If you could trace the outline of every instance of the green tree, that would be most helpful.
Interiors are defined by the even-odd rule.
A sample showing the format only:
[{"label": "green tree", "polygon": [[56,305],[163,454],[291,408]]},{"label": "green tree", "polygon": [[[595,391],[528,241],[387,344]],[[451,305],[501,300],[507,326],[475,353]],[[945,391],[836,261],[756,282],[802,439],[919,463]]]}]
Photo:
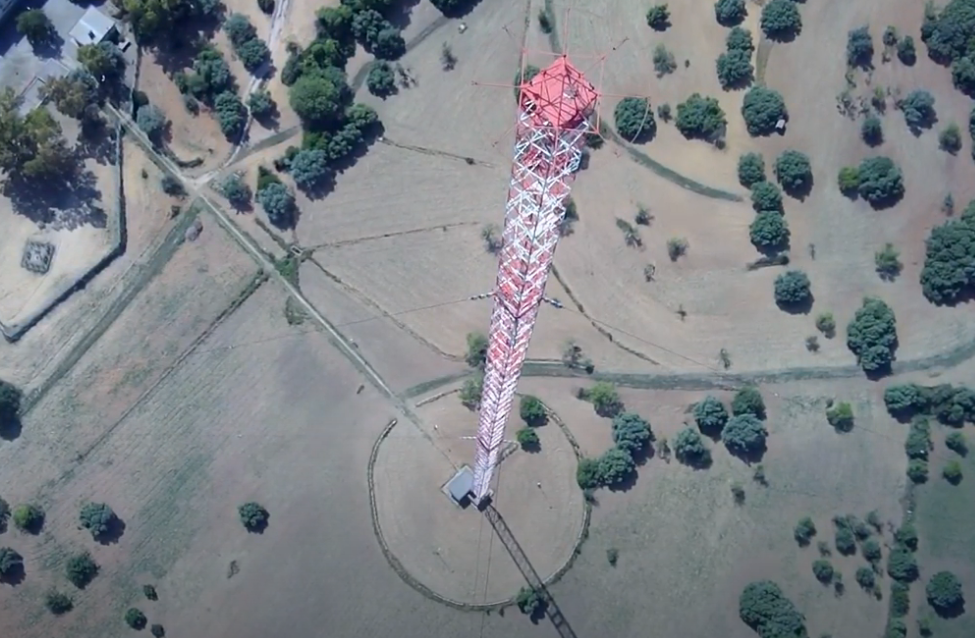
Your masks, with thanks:
[{"label": "green tree", "polygon": [[16,26],[18,33],[25,36],[32,46],[36,47],[48,44],[56,37],[56,31],[53,24],[42,9],[29,9],[17,15]]},{"label": "green tree", "polygon": [[677,105],[677,116],[674,124],[684,137],[688,139],[701,139],[714,142],[723,137],[727,122],[724,113],[716,99],[711,97],[704,97],[697,93],[693,93],[687,100]]},{"label": "green tree", "polygon": [[291,159],[290,172],[298,187],[304,189],[312,189],[321,183],[329,175],[328,160],[326,153],[321,150],[315,149],[311,150],[301,150]]},{"label": "green tree", "polygon": [[834,569],[830,561],[823,559],[817,559],[812,564],[812,570],[817,580],[824,584],[829,584],[832,582],[834,574]]},{"label": "green tree", "polygon": [[918,484],[925,483],[928,478],[928,462],[923,459],[913,459],[909,461],[907,469],[907,476],[913,483]]},{"label": "green tree", "polygon": [[79,514],[79,518],[81,526],[89,531],[94,539],[97,540],[110,532],[112,527],[117,521],[117,517],[114,511],[106,503],[98,503],[88,502],[82,506]]},{"label": "green tree", "polygon": [[961,582],[951,571],[941,571],[934,574],[926,584],[925,591],[928,602],[937,610],[946,611],[958,606],[962,603],[964,599]]},{"label": "green tree", "polygon": [[251,93],[248,97],[247,107],[255,118],[260,119],[270,117],[276,109],[276,105],[269,92],[265,89],[260,89]]},{"label": "green tree", "polygon": [[372,65],[367,76],[367,87],[370,93],[379,97],[384,98],[397,92],[395,74],[390,64],[385,61],[378,61]]},{"label": "green tree", "polygon": [[924,296],[934,304],[951,304],[962,298],[971,291],[975,285],[975,244],[975,204],[970,203],[960,219],[954,219],[932,229],[926,241],[926,251],[924,265],[921,271],[920,280]]},{"label": "green tree", "polygon": [[226,91],[217,96],[214,103],[214,110],[222,132],[228,138],[233,138],[237,136],[241,133],[246,121],[246,113],[243,104],[237,94],[230,91]]},{"label": "green tree", "polygon": [[741,50],[750,54],[754,52],[755,48],[752,36],[749,30],[736,26],[730,30],[726,39],[726,48],[728,51],[737,50]]},{"label": "green tree", "polygon": [[481,401],[483,388],[483,375],[478,375],[474,377],[466,379],[461,388],[459,395],[462,404],[469,409],[473,410],[477,408]]},{"label": "green tree", "polygon": [[266,509],[258,503],[254,502],[248,502],[238,506],[238,512],[241,523],[248,531],[254,531],[261,530],[266,525],[269,514]]},{"label": "green tree", "polygon": [[282,183],[273,183],[257,190],[256,199],[265,211],[270,222],[275,226],[281,229],[292,228],[294,224],[295,210],[295,202],[293,194]]},{"label": "green tree", "polygon": [[855,553],[856,549],[856,537],[850,522],[849,517],[838,516],[833,518],[834,528],[834,542],[838,552],[844,555],[851,555]]},{"label": "green tree", "polygon": [[597,382],[588,392],[589,401],[592,403],[597,414],[606,417],[612,417],[619,413],[623,408],[622,402],[614,385],[607,382]]},{"label": "green tree", "polygon": [[967,441],[964,434],[960,432],[952,432],[946,436],[945,443],[946,447],[951,450],[962,456],[967,455],[968,449]]},{"label": "green tree", "polygon": [[183,76],[177,76],[175,80],[180,88],[181,92],[189,93],[206,104],[213,105],[218,95],[234,91],[235,80],[222,54],[214,48],[206,47],[199,52],[195,58],[192,67],[192,72]]},{"label": "green tree", "polygon": [[908,435],[905,442],[905,451],[909,459],[927,459],[932,448],[929,421],[925,418],[916,418],[911,424]]},{"label": "green tree", "polygon": [[751,582],[743,590],[739,599],[739,615],[742,621],[754,630],[763,638],[802,638],[807,635],[803,617],[788,598],[783,593],[777,584],[768,580]]},{"label": "green tree", "polygon": [[971,11],[972,4],[970,0],[951,0],[938,11],[933,5],[925,9],[924,19],[921,29],[921,39],[927,45],[929,56],[936,61],[944,62],[953,60],[968,54],[970,48],[968,44],[975,35],[975,15]]},{"label": "green tree", "polygon": [[963,476],[961,465],[957,460],[951,460],[943,466],[942,473],[943,477],[951,484],[957,484],[962,480]]},{"label": "green tree", "polygon": [[892,244],[888,242],[883,249],[875,253],[875,269],[882,279],[890,281],[896,278],[900,273],[903,266],[899,259],[899,251],[894,248]]},{"label": "green tree", "polygon": [[894,351],[897,345],[896,320],[894,313],[890,307],[879,298],[864,298],[861,308],[856,311],[854,318],[847,326],[847,346],[856,356],[861,367],[867,372],[878,372],[888,369],[894,358]]},{"label": "green tree", "polygon": [[872,68],[872,59],[874,52],[874,45],[867,25],[849,31],[846,49],[847,57],[847,64],[851,67],[860,67],[867,69]]},{"label": "green tree", "polygon": [[701,432],[710,436],[715,436],[719,435],[727,422],[729,417],[728,412],[723,403],[718,398],[709,395],[694,405],[693,410],[693,414],[697,425]]},{"label": "green tree", "polygon": [[677,64],[673,54],[662,44],[658,44],[654,49],[652,59],[655,71],[658,78],[674,72],[677,68]]},{"label": "green tree", "polygon": [[[787,119],[787,112],[783,98],[777,91],[761,86],[754,86],[748,90],[743,100],[742,113],[749,134],[753,136],[769,135],[776,130],[776,125],[780,119]],[[781,2],[794,7],[793,0],[773,0],[768,4],[764,5],[766,9],[776,3]]]},{"label": "green tree", "polygon": [[874,571],[867,567],[861,567],[856,570],[855,579],[859,586],[865,590],[870,591],[874,589],[876,582]]},{"label": "green tree", "polygon": [[613,419],[612,426],[612,434],[614,442],[618,448],[633,456],[645,450],[648,444],[653,439],[649,422],[635,413],[625,412],[616,415]]},{"label": "green tree", "polygon": [[740,184],[746,188],[750,188],[755,184],[759,182],[766,181],[764,160],[761,154],[753,152],[743,154],[739,158],[737,171]]},{"label": "green tree", "polygon": [[623,139],[633,143],[642,143],[652,140],[656,132],[656,124],[649,100],[645,98],[628,97],[621,100],[614,109],[614,118],[617,131]]},{"label": "green tree", "polygon": [[251,189],[237,173],[231,173],[222,179],[218,186],[219,192],[225,197],[237,208],[241,208],[247,205],[250,201],[252,197]]},{"label": "green tree", "polygon": [[104,78],[114,80],[120,77],[125,67],[124,53],[110,40],[96,44],[83,45],[78,48],[77,59],[84,68],[96,78]]},{"label": "green tree", "polygon": [[919,89],[913,91],[897,102],[898,108],[902,111],[905,121],[910,129],[917,135],[922,128],[930,128],[936,120],[936,115],[934,107],[935,101],[934,97],[926,90]]},{"label": "green tree", "polygon": [[894,579],[901,582],[912,582],[917,578],[918,574],[917,564],[913,553],[902,547],[895,547],[888,555],[887,570],[888,574]]},{"label": "green tree", "polygon": [[904,193],[903,177],[900,170],[892,160],[886,157],[868,157],[861,162],[858,172],[859,179],[858,194],[876,208],[892,205],[902,198]]},{"label": "green tree", "polygon": [[838,184],[840,192],[848,196],[857,196],[860,182],[859,172],[859,168],[847,166],[840,169],[838,176]]},{"label": "green tree", "polygon": [[516,433],[516,439],[520,446],[525,450],[531,450],[538,449],[540,442],[537,432],[533,428],[527,427],[519,429]]},{"label": "green tree", "polygon": [[808,193],[812,186],[813,179],[809,157],[805,154],[794,150],[786,150],[775,161],[774,170],[777,180],[785,192],[794,195],[804,195]]},{"label": "green tree", "polygon": [[847,402],[840,402],[827,409],[826,414],[828,423],[840,432],[848,432],[853,429],[854,421],[854,417],[851,404]]},{"label": "green tree", "polygon": [[863,120],[861,127],[861,139],[867,144],[872,147],[881,144],[884,139],[881,120],[876,115],[870,115]]},{"label": "green tree", "polygon": [[50,588],[44,595],[45,605],[50,612],[55,615],[61,615],[73,609],[73,598],[54,588]]},{"label": "green tree", "polygon": [[465,356],[466,363],[472,368],[483,369],[487,360],[488,342],[487,336],[482,333],[477,332],[467,333],[466,340],[467,348]]},{"label": "green tree", "polygon": [[774,211],[764,211],[757,214],[749,228],[751,243],[760,250],[767,251],[776,251],[787,247],[789,243],[790,233],[787,222],[782,214]]},{"label": "green tree", "polygon": [[147,104],[139,108],[136,119],[137,124],[150,140],[157,144],[161,141],[160,137],[168,123],[168,119],[165,115],[163,111],[156,106],[151,104]]},{"label": "green tree", "polygon": [[536,427],[544,424],[547,420],[548,416],[544,405],[541,400],[534,396],[530,395],[523,395],[520,400],[520,418],[530,427]]},{"label": "green tree", "polygon": [[647,24],[655,31],[663,31],[670,27],[670,15],[667,3],[651,6],[646,15]]},{"label": "green tree", "polygon": [[802,22],[796,3],[791,0],[772,0],[763,6],[760,22],[761,27],[766,36],[773,40],[780,41],[786,41],[800,34],[802,29]]},{"label": "green tree", "polygon": [[782,195],[780,190],[775,184],[765,181],[761,181],[753,184],[751,188],[751,198],[753,209],[757,212],[771,211],[782,212]]},{"label": "green tree", "polygon": [[897,55],[899,60],[904,64],[911,67],[916,61],[916,53],[914,41],[911,35],[907,35],[899,41],[897,48]]},{"label": "green tree", "polygon": [[257,30],[246,16],[240,13],[234,12],[227,17],[223,25],[223,30],[227,35],[232,45],[236,48],[248,41],[257,37]]},{"label": "green tree", "polygon": [[77,587],[82,588],[86,587],[98,573],[99,567],[88,551],[85,551],[74,555],[69,558],[66,564],[66,575],[69,581]]},{"label": "green tree", "polygon": [[615,446],[606,451],[598,460],[598,468],[600,479],[600,484],[607,486],[614,486],[628,479],[635,470],[635,464],[632,456],[628,451]]},{"label": "green tree", "polygon": [[719,0],[714,4],[716,20],[719,24],[726,27],[732,27],[741,23],[747,15],[745,0]]},{"label": "green tree", "polygon": [[12,514],[12,519],[15,526],[19,530],[31,533],[37,533],[42,525],[44,520],[44,513],[41,508],[32,504],[21,504],[14,508]]},{"label": "green tree", "polygon": [[766,415],[766,409],[763,398],[756,386],[748,385],[737,391],[732,402],[732,413],[736,416],[749,414],[760,419],[764,419]]},{"label": "green tree", "polygon": [[792,307],[810,303],[812,295],[809,278],[804,272],[796,270],[790,270],[779,275],[774,282],[774,297],[777,304],[783,307]]},{"label": "green tree", "polygon": [[880,544],[878,540],[874,538],[869,538],[863,542],[861,549],[862,553],[865,558],[872,563],[876,563],[882,558],[882,552]]},{"label": "green tree", "polygon": [[396,60],[406,53],[406,42],[402,35],[400,30],[390,25],[377,34],[375,41],[372,45],[372,51],[377,58],[383,60]]},{"label": "green tree", "polygon": [[[165,635],[165,630],[162,624],[153,624],[150,628],[151,635],[155,638],[163,638]],[[268,3],[272,4],[269,10],[268,8],[267,14],[273,12],[273,4],[274,0],[258,0],[260,6],[261,5]]]},{"label": "green tree", "polygon": [[706,466],[711,464],[711,454],[700,435],[697,431],[689,427],[684,427],[674,439],[673,447],[676,458],[681,462],[687,465],[694,466]]},{"label": "green tree", "polygon": [[63,76],[50,78],[40,87],[39,94],[42,99],[52,102],[60,113],[76,119],[81,119],[89,106],[96,105],[99,100],[97,79],[84,69],[76,69]]},{"label": "green tree", "polygon": [[812,538],[817,532],[815,525],[811,518],[807,516],[799,520],[794,529],[794,538],[800,546],[807,546],[810,542]]},{"label": "green tree", "polygon": [[0,547],[0,579],[7,577],[13,576],[18,570],[22,569],[23,559],[19,553],[8,547]]},{"label": "green tree", "polygon": [[828,338],[832,338],[835,333],[835,320],[831,312],[824,312],[817,315],[815,323],[818,330],[824,334]]},{"label": "green tree", "polygon": [[321,127],[328,128],[338,124],[351,98],[351,92],[341,72],[303,73],[290,89],[289,100],[292,108],[307,126],[312,128]]},{"label": "green tree", "polygon": [[749,85],[754,77],[754,68],[751,62],[751,52],[739,49],[731,49],[719,55],[716,61],[716,71],[721,87],[726,90],[741,88]]},{"label": "green tree", "polygon": [[741,414],[730,418],[721,433],[721,439],[728,450],[734,454],[747,455],[762,452],[765,448],[767,431],[761,421],[752,414]]},{"label": "green tree", "polygon": [[264,40],[255,37],[244,42],[235,49],[238,57],[247,71],[254,73],[270,60],[270,51]]},{"label": "green tree", "polygon": [[891,593],[889,609],[891,618],[902,618],[908,614],[910,608],[909,591],[909,586],[899,582],[895,582],[891,584]]},{"label": "green tree", "polygon": [[601,477],[599,465],[599,459],[591,458],[582,458],[578,463],[576,475],[577,482],[582,489],[589,490],[598,488],[601,484]]},{"label": "green tree", "polygon": [[142,611],[136,608],[129,608],[124,615],[124,619],[127,625],[134,629],[139,630],[143,629],[147,622],[146,617]]},{"label": "green tree", "polygon": [[906,548],[910,551],[916,551],[918,547],[918,536],[916,530],[912,524],[908,523],[899,528],[895,533],[895,540],[897,544]]},{"label": "green tree", "polygon": [[960,129],[956,123],[950,122],[939,134],[939,145],[941,149],[953,155],[957,153],[962,147],[962,143]]}]

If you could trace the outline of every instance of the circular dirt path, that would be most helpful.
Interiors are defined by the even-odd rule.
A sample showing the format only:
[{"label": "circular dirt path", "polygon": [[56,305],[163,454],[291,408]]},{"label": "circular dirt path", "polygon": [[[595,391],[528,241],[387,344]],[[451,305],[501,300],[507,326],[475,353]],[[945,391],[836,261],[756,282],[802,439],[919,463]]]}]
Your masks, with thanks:
[{"label": "circular dirt path", "polygon": [[[405,419],[390,428],[387,435],[378,442],[371,471],[374,509],[380,540],[392,565],[403,579],[423,593],[452,605],[470,608],[486,607],[509,602],[526,581],[487,517],[472,506],[460,509],[440,490],[458,468],[474,458],[474,442],[460,437],[473,435],[477,415],[463,408],[455,394],[451,394],[417,409],[424,431]],[[541,450],[529,453],[518,448],[498,466],[495,507],[539,576],[547,582],[569,565],[586,525],[586,505],[575,479],[577,457],[568,437],[553,421],[537,429]],[[515,424],[511,423],[509,436],[513,437]]]}]

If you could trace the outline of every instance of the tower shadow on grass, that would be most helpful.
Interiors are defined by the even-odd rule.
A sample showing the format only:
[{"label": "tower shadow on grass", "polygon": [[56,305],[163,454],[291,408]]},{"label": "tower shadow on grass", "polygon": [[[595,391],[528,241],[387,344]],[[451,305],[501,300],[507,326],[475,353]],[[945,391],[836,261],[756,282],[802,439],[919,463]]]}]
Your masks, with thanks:
[{"label": "tower shadow on grass", "polygon": [[548,617],[556,630],[562,638],[576,638],[576,634],[562,613],[556,602],[514,536],[501,515],[492,504],[488,504],[483,511],[486,517],[507,551],[528,583],[541,597],[542,603],[532,615],[533,622],[537,622],[543,614]]}]

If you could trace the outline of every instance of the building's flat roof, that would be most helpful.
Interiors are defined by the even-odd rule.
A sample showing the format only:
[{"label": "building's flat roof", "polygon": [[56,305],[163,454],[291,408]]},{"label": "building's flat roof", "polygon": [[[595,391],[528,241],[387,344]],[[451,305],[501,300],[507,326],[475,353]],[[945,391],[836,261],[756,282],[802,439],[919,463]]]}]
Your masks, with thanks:
[{"label": "building's flat roof", "polygon": [[70,32],[70,36],[73,40],[82,45],[100,43],[116,26],[115,21],[94,7],[89,7]]},{"label": "building's flat roof", "polygon": [[473,473],[469,467],[464,467],[454,475],[447,486],[450,496],[454,501],[459,503],[465,499],[471,493],[473,486]]}]

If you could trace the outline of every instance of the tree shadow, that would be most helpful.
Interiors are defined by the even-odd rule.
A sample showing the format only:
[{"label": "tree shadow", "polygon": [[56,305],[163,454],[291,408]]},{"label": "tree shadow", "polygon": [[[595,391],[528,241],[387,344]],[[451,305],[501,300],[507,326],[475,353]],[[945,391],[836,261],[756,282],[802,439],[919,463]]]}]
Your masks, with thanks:
[{"label": "tree shadow", "polygon": [[541,445],[539,441],[534,441],[532,442],[520,443],[520,449],[530,454],[539,454],[542,450]]},{"label": "tree shadow", "polygon": [[10,585],[14,587],[20,584],[25,580],[26,574],[25,569],[22,562],[10,566],[4,574],[0,575],[0,583]]},{"label": "tree shadow", "polygon": [[53,28],[48,37],[42,42],[36,44],[32,44],[33,51],[36,56],[40,58],[51,59],[61,59],[64,40]]},{"label": "tree shadow", "polygon": [[886,210],[898,204],[903,198],[904,193],[900,192],[892,195],[871,201],[867,200],[873,210]]},{"label": "tree shadow", "polygon": [[281,113],[276,103],[272,103],[272,107],[271,110],[259,116],[254,114],[254,120],[258,122],[264,128],[277,131],[279,129]]},{"label": "tree shadow", "polygon": [[776,299],[776,304],[779,309],[789,314],[795,315],[802,314],[804,315],[809,313],[813,306],[815,300],[814,295],[811,293],[803,300],[799,302],[787,303],[789,302],[780,302]]},{"label": "tree shadow", "polygon": [[618,482],[605,487],[610,491],[616,493],[623,493],[627,492],[635,486],[638,478],[638,472],[634,469]]},{"label": "tree shadow", "polygon": [[801,27],[797,29],[787,29],[766,34],[769,40],[776,43],[781,43],[781,44],[793,42],[801,33]]},{"label": "tree shadow", "polygon": [[461,0],[449,9],[442,11],[444,17],[454,19],[461,18],[472,12],[475,7],[479,4],[481,0]]},{"label": "tree shadow", "polygon": [[102,119],[101,124],[93,124],[83,125],[75,149],[80,158],[87,159],[93,159],[100,165],[116,165],[116,134],[114,130],[107,127]]},{"label": "tree shadow", "polygon": [[44,181],[18,176],[9,177],[2,193],[9,198],[14,212],[26,217],[42,228],[51,228],[55,230],[73,230],[86,225],[104,229],[107,225],[107,216],[103,208],[95,202],[101,202],[101,193],[97,187],[97,177],[89,170],[82,170],[78,175],[61,182]]},{"label": "tree shadow", "polygon": [[125,522],[115,515],[107,525],[107,529],[94,538],[100,544],[104,546],[110,545],[118,543],[126,528]]},{"label": "tree shadow", "polygon": [[808,178],[803,180],[801,184],[797,186],[783,187],[783,191],[788,195],[800,201],[805,201],[813,189],[815,181],[813,176],[811,173]]},{"label": "tree shadow", "polygon": [[19,414],[15,412],[11,414],[0,414],[0,439],[10,441],[17,439],[22,434],[22,422]]},{"label": "tree shadow", "polygon": [[743,449],[736,447],[725,446],[729,453],[733,456],[744,462],[748,466],[755,464],[761,463],[765,453],[767,452],[767,444],[763,441],[759,448],[751,449]]},{"label": "tree shadow", "polygon": [[916,122],[908,122],[907,124],[910,131],[915,137],[919,137],[923,132],[931,130],[939,121],[936,111],[932,109],[930,113],[925,114],[922,119]]},{"label": "tree shadow", "polygon": [[385,18],[399,30],[405,29],[411,22],[411,15],[414,7],[420,3],[420,0],[402,0],[394,2]]},{"label": "tree shadow", "polygon": [[23,528],[21,528],[23,532],[35,536],[41,532],[44,526],[46,519],[46,514],[42,511],[37,511],[37,516],[32,520],[30,524]]},{"label": "tree shadow", "polygon": [[258,522],[251,525],[244,526],[248,532],[255,534],[262,535],[269,526],[270,513],[264,511],[264,518]]},{"label": "tree shadow", "polygon": [[713,459],[711,454],[705,454],[707,455],[685,456],[681,458],[678,457],[678,461],[682,464],[694,470],[707,470],[713,465]]},{"label": "tree shadow", "polygon": [[937,615],[942,618],[947,619],[955,618],[965,613],[966,610],[965,605],[965,600],[963,599],[954,605],[947,607],[935,607],[933,604],[932,607]]}]

